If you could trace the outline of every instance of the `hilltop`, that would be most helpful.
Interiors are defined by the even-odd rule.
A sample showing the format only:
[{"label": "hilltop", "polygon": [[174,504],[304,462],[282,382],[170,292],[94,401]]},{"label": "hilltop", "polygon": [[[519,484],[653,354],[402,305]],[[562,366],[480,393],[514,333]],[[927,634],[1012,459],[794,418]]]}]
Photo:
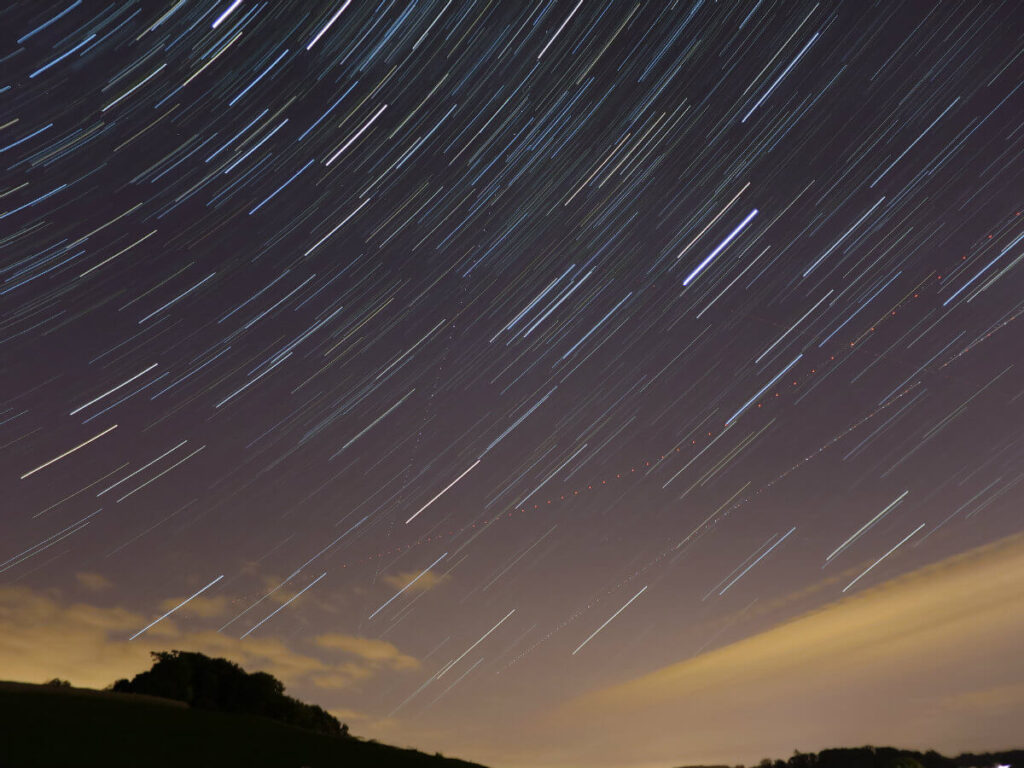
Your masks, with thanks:
[{"label": "hilltop", "polygon": [[109,768],[183,768],[187,766],[266,768],[331,768],[335,766],[378,766],[382,768],[482,768],[476,764],[349,737],[325,735],[259,716],[192,708],[183,702],[135,693],[120,693],[62,686],[0,682],[0,768],[98,767]]}]

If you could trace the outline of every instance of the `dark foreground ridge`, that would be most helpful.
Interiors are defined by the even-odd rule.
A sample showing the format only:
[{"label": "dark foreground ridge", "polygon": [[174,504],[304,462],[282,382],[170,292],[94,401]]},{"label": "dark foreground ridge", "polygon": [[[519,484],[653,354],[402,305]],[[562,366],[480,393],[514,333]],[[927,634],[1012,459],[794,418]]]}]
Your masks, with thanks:
[{"label": "dark foreground ridge", "polygon": [[[933,751],[922,752],[888,747],[865,746],[858,748],[838,748],[823,750],[818,753],[804,753],[797,751],[787,760],[764,759],[756,768],[1024,768],[1024,750],[1012,750],[979,754],[966,753],[950,758]],[[683,768],[733,768],[730,766],[687,766]]]},{"label": "dark foreground ridge", "polygon": [[146,695],[48,685],[0,682],[0,768],[141,768],[250,768],[350,768],[366,766],[385,768],[481,768],[475,764],[345,736],[326,735],[256,715],[198,709],[179,701]]}]

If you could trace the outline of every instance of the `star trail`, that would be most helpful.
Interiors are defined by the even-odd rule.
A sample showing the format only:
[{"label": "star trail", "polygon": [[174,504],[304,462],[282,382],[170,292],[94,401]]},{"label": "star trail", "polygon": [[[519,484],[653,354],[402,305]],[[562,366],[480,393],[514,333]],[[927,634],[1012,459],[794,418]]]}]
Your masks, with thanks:
[{"label": "star trail", "polygon": [[[0,584],[19,600],[44,593],[63,607],[35,629],[58,642],[73,602],[128,615],[103,644],[181,648],[189,642],[276,643],[292,665],[281,674],[290,690],[347,715],[358,733],[425,733],[449,750],[502,762],[466,734],[702,654],[1023,532],[1024,276],[1024,23],[1016,2],[868,3],[368,0],[324,2],[21,2],[0,9],[6,39],[0,55],[0,466],[3,472]],[[309,677],[311,669],[335,669],[337,634],[401,650],[401,663],[370,655],[361,674]],[[5,608],[4,633],[28,622]]]}]

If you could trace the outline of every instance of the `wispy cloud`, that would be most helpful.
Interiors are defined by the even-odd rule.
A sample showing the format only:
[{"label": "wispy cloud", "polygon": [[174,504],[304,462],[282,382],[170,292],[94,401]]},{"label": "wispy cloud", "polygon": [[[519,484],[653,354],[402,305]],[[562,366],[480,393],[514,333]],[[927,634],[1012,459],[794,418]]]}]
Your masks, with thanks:
[{"label": "wispy cloud", "polygon": [[887,744],[952,752],[1009,747],[1019,739],[1019,725],[1014,716],[1024,704],[1024,660],[1019,651],[1020,629],[1024,623],[1024,535],[1018,535],[905,575],[735,643],[655,671],[622,684],[591,692],[535,719],[517,745],[511,744],[504,765],[623,766],[755,762],[764,757],[786,757],[795,749],[810,750],[842,745]]}]

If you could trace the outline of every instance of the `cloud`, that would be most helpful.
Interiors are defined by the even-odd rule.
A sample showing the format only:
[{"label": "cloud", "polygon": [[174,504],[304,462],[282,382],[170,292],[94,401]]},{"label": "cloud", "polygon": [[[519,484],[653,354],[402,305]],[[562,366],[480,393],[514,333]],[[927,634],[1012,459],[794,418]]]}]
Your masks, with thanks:
[{"label": "cloud", "polygon": [[[449,580],[450,576],[446,574],[437,574],[429,570],[421,576],[415,583],[408,587],[407,594],[427,591]],[[398,590],[406,588],[421,572],[410,571],[381,576],[381,580]]]},{"label": "cloud", "polygon": [[94,572],[77,572],[75,576],[80,585],[86,589],[95,592],[104,590],[112,586],[112,582],[102,575]]},{"label": "cloud", "polygon": [[[150,651],[177,649],[195,651],[232,660],[248,671],[266,671],[281,679],[290,692],[307,684],[323,691],[355,693],[361,684],[380,675],[417,667],[418,661],[387,642],[329,634],[324,642],[314,644],[320,653],[307,652],[274,637],[251,636],[243,640],[211,630],[190,630],[173,616],[162,621],[134,642],[127,639],[155,617],[115,606],[100,606],[83,602],[70,603],[54,591],[43,592],[20,586],[0,586],[0,666],[6,679],[38,683],[56,677],[70,680],[75,686],[100,688],[150,668]],[[211,599],[201,604],[195,616],[221,615],[227,601]],[[331,657],[333,651],[342,650],[348,657],[340,660]]]},{"label": "cloud", "polygon": [[1017,719],[1024,696],[1024,658],[1019,652],[1020,627],[1024,625],[1024,535],[1018,535],[908,574],[728,646],[658,670],[637,679],[585,695],[546,714],[526,740],[534,745],[533,764],[642,766],[659,764],[756,762],[759,758],[840,745],[883,744],[957,751],[1010,746],[1019,736]]},{"label": "cloud", "polygon": [[329,633],[317,636],[314,640],[315,645],[321,648],[337,651],[357,657],[363,661],[376,665],[382,665],[398,670],[419,668],[419,661],[413,657],[400,652],[396,646],[389,642],[370,638],[339,634]]},{"label": "cloud", "polygon": [[969,711],[973,713],[973,717],[987,719],[994,716],[998,717],[1000,713],[1024,711],[1024,683],[1017,682],[1006,685],[996,685],[964,692],[940,698],[937,703],[942,707],[955,711]]},{"label": "cloud", "polygon": [[100,608],[82,603],[65,605],[52,595],[17,586],[0,586],[0,668],[5,678],[30,682],[41,682],[56,677],[70,680],[73,684],[88,687],[103,687],[118,678],[140,671],[148,666],[149,654],[147,645],[108,642],[110,636],[125,638],[144,624],[139,623],[142,617],[130,611],[117,608]]}]

